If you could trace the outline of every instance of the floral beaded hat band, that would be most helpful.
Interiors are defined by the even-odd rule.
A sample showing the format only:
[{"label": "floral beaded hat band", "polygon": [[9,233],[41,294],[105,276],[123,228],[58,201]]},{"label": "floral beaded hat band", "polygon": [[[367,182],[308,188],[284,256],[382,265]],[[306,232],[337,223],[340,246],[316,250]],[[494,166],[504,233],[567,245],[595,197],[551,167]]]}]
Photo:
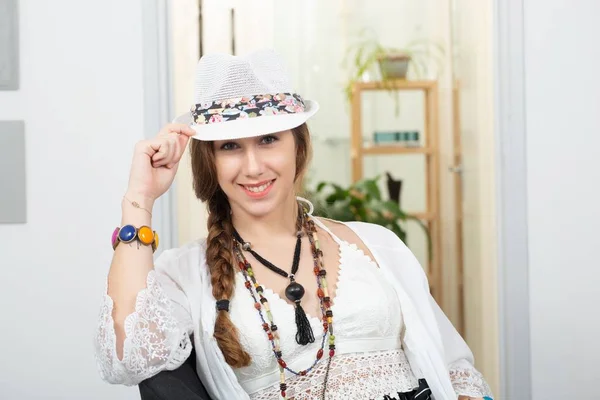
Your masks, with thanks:
[{"label": "floral beaded hat band", "polygon": [[305,111],[305,107],[304,102],[300,95],[291,93],[281,93],[273,95],[268,94],[217,101],[210,103],[198,104],[190,110],[195,124],[208,124],[247,118],[297,113],[301,113]]},{"label": "floral beaded hat band", "polygon": [[291,84],[280,57],[272,50],[261,50],[242,57],[223,54],[210,54],[201,58],[196,68],[195,101],[189,112],[176,118],[173,122],[189,124],[197,133],[195,139],[206,141],[235,139],[258,136],[292,129],[304,123],[318,111],[319,105],[315,101],[303,99],[301,95],[292,90]]}]

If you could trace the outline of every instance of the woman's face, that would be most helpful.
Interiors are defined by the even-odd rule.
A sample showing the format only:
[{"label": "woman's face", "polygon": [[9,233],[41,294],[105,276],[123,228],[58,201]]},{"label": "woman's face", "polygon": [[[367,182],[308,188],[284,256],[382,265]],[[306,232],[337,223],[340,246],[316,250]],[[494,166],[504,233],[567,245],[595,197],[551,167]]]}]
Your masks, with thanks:
[{"label": "woman's face", "polygon": [[294,136],[290,130],[257,137],[213,142],[218,183],[228,198],[233,210],[238,208],[256,217],[264,216],[284,203],[293,192],[296,169],[296,146]]}]

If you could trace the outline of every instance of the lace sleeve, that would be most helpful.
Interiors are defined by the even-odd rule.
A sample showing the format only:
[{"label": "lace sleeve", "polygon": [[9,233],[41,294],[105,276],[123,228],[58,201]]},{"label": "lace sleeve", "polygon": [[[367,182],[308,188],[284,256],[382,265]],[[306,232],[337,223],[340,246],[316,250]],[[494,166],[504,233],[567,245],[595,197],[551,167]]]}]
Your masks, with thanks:
[{"label": "lace sleeve", "polygon": [[185,296],[181,290],[168,282],[161,282],[163,277],[152,270],[147,277],[147,287],[139,292],[136,299],[135,311],[125,319],[125,337],[123,352],[123,359],[119,360],[116,351],[116,337],[112,315],[114,303],[105,291],[95,338],[95,352],[97,364],[102,379],[110,383],[130,385],[135,385],[163,370],[172,370],[183,364],[191,352],[192,346],[189,335],[192,331],[192,321],[188,310],[166,294],[165,290],[172,289],[179,291],[181,296]]},{"label": "lace sleeve", "polygon": [[450,365],[450,377],[455,391],[457,395],[479,398],[485,397],[492,398],[492,393],[487,383],[480,372],[475,369],[472,364],[465,360],[460,360]]}]

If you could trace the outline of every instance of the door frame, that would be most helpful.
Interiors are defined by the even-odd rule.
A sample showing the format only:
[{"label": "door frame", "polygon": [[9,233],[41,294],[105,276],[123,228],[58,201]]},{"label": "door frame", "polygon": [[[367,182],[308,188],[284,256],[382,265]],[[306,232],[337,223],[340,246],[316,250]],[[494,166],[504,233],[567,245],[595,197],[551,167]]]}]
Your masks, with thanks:
[{"label": "door frame", "polygon": [[[172,120],[173,112],[171,30],[169,0],[140,0],[142,11],[143,72],[144,102],[144,138],[153,138],[163,125]],[[153,229],[160,233],[161,248],[166,249],[178,246],[176,203],[176,187],[175,180],[169,190],[156,201],[153,212]],[[157,251],[156,256],[161,252]]]},{"label": "door frame", "polygon": [[500,361],[500,383],[502,398],[511,399],[532,399],[529,299],[527,171],[526,144],[524,22],[524,0],[494,0],[495,57],[494,66],[496,165],[496,209],[498,232],[498,270]]}]

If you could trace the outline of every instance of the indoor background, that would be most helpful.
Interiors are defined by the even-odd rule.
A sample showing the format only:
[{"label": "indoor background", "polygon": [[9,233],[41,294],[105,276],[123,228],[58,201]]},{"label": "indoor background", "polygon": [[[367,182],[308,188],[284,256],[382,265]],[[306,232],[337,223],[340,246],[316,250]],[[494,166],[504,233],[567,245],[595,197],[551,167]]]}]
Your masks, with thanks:
[{"label": "indoor background", "polygon": [[[120,201],[126,187],[133,146],[138,140],[155,135],[160,126],[191,106],[194,69],[200,55],[215,51],[242,54],[268,46],[282,54],[299,93],[320,103],[321,109],[311,123],[315,154],[305,187],[309,193],[322,181],[349,187],[359,178],[376,178],[382,197],[389,198],[387,173],[402,184],[399,207],[422,222],[401,221],[408,243],[428,273],[436,299],[466,339],[498,399],[599,398],[600,323],[597,315],[600,239],[597,233],[600,171],[600,93],[600,48],[593,43],[599,32],[600,3],[594,0],[375,0],[288,1],[147,0],[123,1],[57,0],[0,0],[0,243],[4,314],[1,339],[0,399],[137,399],[137,389],[107,385],[99,379],[93,356],[93,332],[112,253],[108,237],[120,220]],[[161,233],[162,250],[205,235],[206,210],[192,195],[189,167],[184,159],[172,190],[157,203],[154,212],[154,228]],[[376,60],[358,75],[354,54],[363,40],[365,53],[375,45],[411,55],[406,79],[386,81]],[[355,88],[350,99],[343,88]]]}]

